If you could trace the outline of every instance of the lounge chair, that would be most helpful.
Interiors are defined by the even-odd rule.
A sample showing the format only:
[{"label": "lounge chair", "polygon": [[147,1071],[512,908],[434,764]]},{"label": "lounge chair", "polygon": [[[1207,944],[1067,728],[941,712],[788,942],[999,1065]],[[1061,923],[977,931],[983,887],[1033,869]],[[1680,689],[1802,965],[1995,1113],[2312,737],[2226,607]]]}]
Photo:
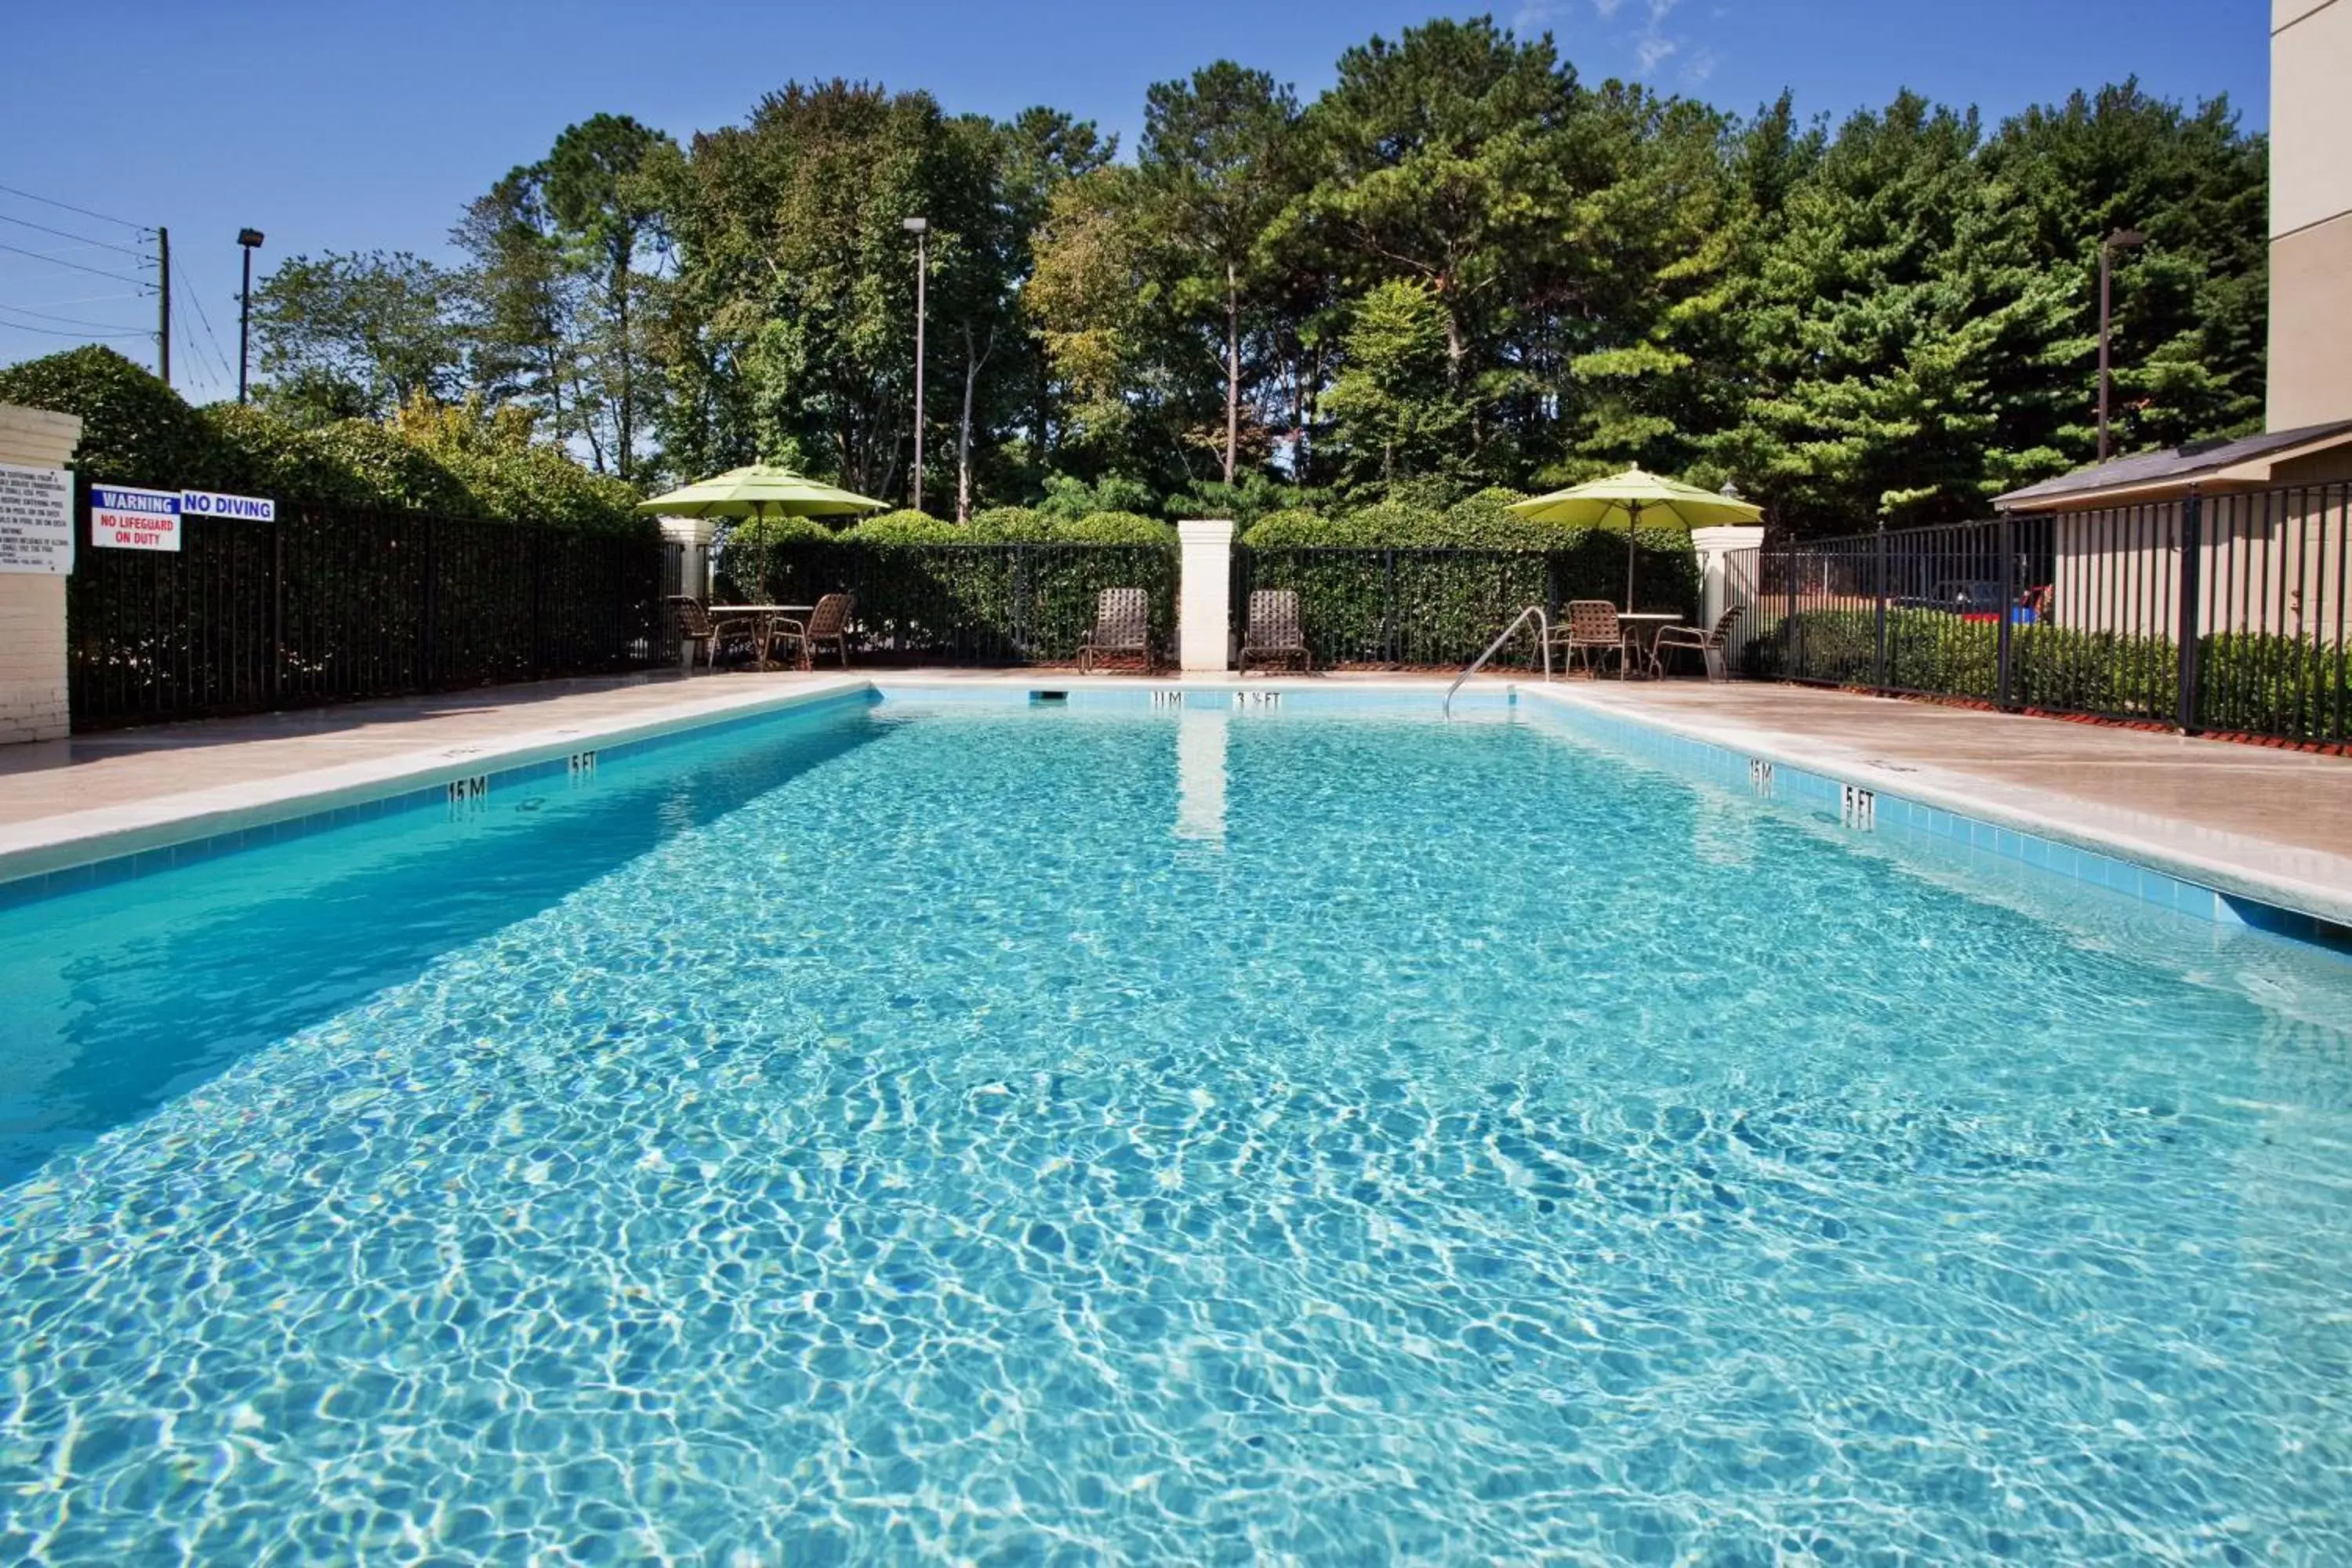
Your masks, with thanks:
[{"label": "lounge chair", "polygon": [[1297,593],[1294,590],[1255,590],[1249,597],[1246,623],[1237,659],[1237,673],[1246,674],[1252,659],[1296,659],[1302,672],[1311,672],[1313,660],[1303,632]]},{"label": "lounge chair", "polygon": [[1566,650],[1566,672],[1573,674],[1579,654],[1583,654],[1588,670],[1597,675],[1609,655],[1615,654],[1622,665],[1624,658],[1624,637],[1614,605],[1611,601],[1578,600],[1570,602],[1565,616],[1548,637],[1550,647]]},{"label": "lounge chair", "polygon": [[682,641],[688,646],[688,668],[690,671],[698,649],[707,668],[714,668],[721,642],[740,637],[748,647],[756,645],[760,633],[760,618],[749,616],[729,616],[714,620],[704,602],[695,596],[680,595],[668,596]]},{"label": "lounge chair", "polygon": [[775,621],[771,634],[770,657],[779,644],[796,649],[798,668],[813,669],[814,650],[827,642],[837,647],[843,668],[848,668],[845,628],[853,605],[853,596],[844,592],[822,595],[805,622],[781,617]]},{"label": "lounge chair", "polygon": [[1142,587],[1116,587],[1102,590],[1098,595],[1097,621],[1078,656],[1079,671],[1085,674],[1094,673],[1101,660],[1113,658],[1134,658],[1148,674],[1153,666],[1150,632],[1150,597]]},{"label": "lounge chair", "polygon": [[1741,612],[1741,606],[1734,605],[1723,611],[1711,629],[1681,625],[1662,627],[1653,642],[1653,659],[1663,672],[1664,656],[1671,648],[1695,648],[1701,653],[1708,681],[1727,680],[1727,650],[1729,635]]}]

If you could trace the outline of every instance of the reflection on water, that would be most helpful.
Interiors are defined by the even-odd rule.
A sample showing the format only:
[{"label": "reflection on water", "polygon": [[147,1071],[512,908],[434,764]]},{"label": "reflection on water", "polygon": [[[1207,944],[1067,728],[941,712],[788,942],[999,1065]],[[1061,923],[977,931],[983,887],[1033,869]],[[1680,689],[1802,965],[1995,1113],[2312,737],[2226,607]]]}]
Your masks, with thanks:
[{"label": "reflection on water", "polygon": [[1180,838],[1222,845],[1226,832],[1227,752],[1231,720],[1228,710],[1188,706],[1180,712],[1177,737],[1178,802],[1175,835]]}]

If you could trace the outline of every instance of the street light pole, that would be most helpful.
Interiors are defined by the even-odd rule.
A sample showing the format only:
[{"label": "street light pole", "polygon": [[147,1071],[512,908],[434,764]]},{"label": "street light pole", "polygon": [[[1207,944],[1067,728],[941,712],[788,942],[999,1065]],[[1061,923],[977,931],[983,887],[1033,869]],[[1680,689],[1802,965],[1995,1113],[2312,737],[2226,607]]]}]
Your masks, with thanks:
[{"label": "street light pole", "polygon": [[247,402],[251,277],[253,252],[265,241],[262,231],[247,227],[240,230],[237,238],[243,256],[243,282],[240,296],[239,356],[238,368],[238,401],[241,405]]},{"label": "street light pole", "polygon": [[914,437],[911,491],[911,509],[919,512],[922,505],[923,443],[925,415],[924,381],[928,218],[919,216],[902,219],[902,226],[916,236],[918,247],[917,310],[915,356]]},{"label": "street light pole", "polygon": [[2147,237],[2137,230],[2119,228],[2100,243],[2097,431],[2097,461],[2105,462],[2110,455],[2109,412],[2111,384],[2111,279],[2113,253],[2119,248],[2130,248],[2144,244]]}]

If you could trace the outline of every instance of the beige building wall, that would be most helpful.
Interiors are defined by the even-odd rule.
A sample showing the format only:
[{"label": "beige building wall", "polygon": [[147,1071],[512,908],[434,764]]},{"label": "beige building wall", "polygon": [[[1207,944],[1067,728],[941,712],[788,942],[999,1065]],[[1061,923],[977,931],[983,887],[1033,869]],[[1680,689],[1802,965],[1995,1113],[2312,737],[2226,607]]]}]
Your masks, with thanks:
[{"label": "beige building wall", "polygon": [[2273,0],[2268,426],[2275,431],[2352,416],[2352,0]]},{"label": "beige building wall", "polygon": [[[0,572],[0,743],[60,739],[69,732],[67,669],[66,576]],[[64,467],[79,439],[80,419],[68,416],[0,404],[0,461],[30,467]]]},{"label": "beige building wall", "polygon": [[[2324,647],[2341,647],[2352,632],[2352,594],[2347,594],[2347,572],[2352,570],[2352,498],[2340,486],[2209,495],[2200,507],[2199,622],[2202,633],[2242,632],[2304,639]],[[2172,637],[2179,624],[2181,507],[2175,501],[2020,521],[2028,531],[2048,527],[2054,552],[2051,624],[2075,630]]]}]

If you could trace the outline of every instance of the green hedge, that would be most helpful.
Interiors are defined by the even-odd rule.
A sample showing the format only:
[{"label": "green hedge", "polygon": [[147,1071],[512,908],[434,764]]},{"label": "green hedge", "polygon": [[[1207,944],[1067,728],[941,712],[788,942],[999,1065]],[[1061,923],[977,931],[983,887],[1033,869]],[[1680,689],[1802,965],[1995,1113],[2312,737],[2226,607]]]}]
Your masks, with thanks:
[{"label": "green hedge", "polygon": [[88,479],[129,485],[215,489],[268,496],[291,507],[410,510],[447,517],[503,521],[582,531],[652,536],[655,525],[633,512],[638,496],[629,486],[587,470],[557,447],[533,441],[523,411],[415,405],[386,424],[350,419],[315,429],[300,428],[259,409],[226,404],[193,407],[154,376],[109,349],[91,345],[0,370],[0,401],[76,415],[84,422],[74,466]]},{"label": "green hedge", "polygon": [[1167,539],[1150,542],[980,542],[960,528],[947,543],[908,537],[924,531],[908,523],[887,538],[859,537],[862,529],[824,540],[795,537],[771,543],[737,539],[720,553],[716,594],[724,601],[809,604],[826,592],[855,593],[862,657],[908,662],[1065,662],[1074,659],[1094,624],[1098,593],[1108,587],[1141,586],[1151,595],[1153,630],[1163,648],[1172,643],[1178,569],[1172,530],[1152,524]]},{"label": "green hedge", "polygon": [[[1747,647],[1750,673],[1995,701],[1999,685],[1999,624],[1933,611],[1890,609],[1887,614],[1887,668],[1882,679],[1878,668],[1875,612],[1866,609],[1801,611],[1785,631],[1781,617],[1762,620]],[[2352,650],[2280,636],[2227,633],[2200,638],[2197,721],[2202,729],[2332,742],[2352,739]],[[2179,647],[2175,639],[2031,624],[2012,626],[2011,700],[2017,706],[2171,723],[2179,714]]]},{"label": "green hedge", "polygon": [[[1553,547],[1542,550],[1444,547],[1354,548],[1258,546],[1248,551],[1245,569],[1249,587],[1296,589],[1308,642],[1320,664],[1461,665],[1475,658],[1511,618],[1528,605],[1542,605],[1555,618],[1571,599],[1604,599],[1622,605],[1625,597],[1625,540],[1622,532],[1552,531]],[[1636,603],[1640,608],[1694,617],[1698,606],[1698,572],[1686,534],[1644,531],[1637,538]],[[1531,637],[1497,657],[1500,663],[1535,664],[1539,658]],[[1284,537],[1269,519],[1258,536]]]}]

